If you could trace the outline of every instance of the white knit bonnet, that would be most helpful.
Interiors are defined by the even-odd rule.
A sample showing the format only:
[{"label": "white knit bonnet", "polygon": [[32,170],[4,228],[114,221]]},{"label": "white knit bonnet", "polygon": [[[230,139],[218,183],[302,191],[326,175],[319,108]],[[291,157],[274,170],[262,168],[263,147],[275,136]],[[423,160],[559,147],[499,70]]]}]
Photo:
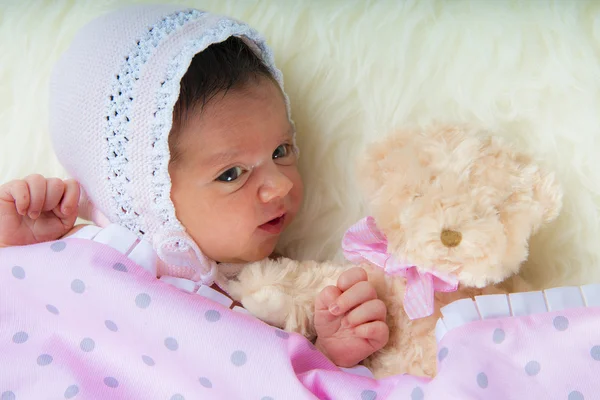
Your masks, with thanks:
[{"label": "white knit bonnet", "polygon": [[[193,9],[170,6],[136,5],[114,11],[94,20],[79,31],[67,51],[61,56],[52,73],[50,92],[50,132],[57,157],[69,174],[81,183],[85,201],[93,203],[94,215],[79,215],[102,225],[111,222],[125,227],[152,244],[168,275],[185,277],[206,285],[212,284],[216,277],[216,263],[204,256],[177,218],[171,196],[171,182],[168,169],[170,159],[168,136],[172,126],[173,108],[179,96],[180,82],[195,55],[212,44],[221,42],[232,36],[240,37],[261,58],[283,90],[282,74],[275,66],[272,54],[262,37],[248,25],[230,18]],[[285,100],[289,109],[289,101],[284,92]]]}]

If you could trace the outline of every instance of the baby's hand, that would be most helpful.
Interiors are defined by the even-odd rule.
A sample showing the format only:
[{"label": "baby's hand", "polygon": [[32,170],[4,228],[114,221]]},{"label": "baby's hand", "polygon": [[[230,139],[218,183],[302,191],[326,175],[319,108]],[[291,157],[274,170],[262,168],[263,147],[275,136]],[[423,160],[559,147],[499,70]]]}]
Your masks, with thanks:
[{"label": "baby's hand", "polygon": [[45,178],[40,175],[31,175],[22,180],[15,180],[0,186],[0,247],[34,244],[58,239],[70,231],[73,227],[77,218],[80,192],[79,184],[73,180],[63,180],[56,178]]},{"label": "baby's hand", "polygon": [[348,368],[356,365],[370,355],[379,350],[387,343],[389,336],[389,328],[385,322],[387,311],[385,304],[377,298],[376,290],[367,280],[367,274],[363,268],[352,268],[342,274],[339,278],[336,286],[328,286],[316,297],[314,322],[317,335],[316,347],[338,366]]}]

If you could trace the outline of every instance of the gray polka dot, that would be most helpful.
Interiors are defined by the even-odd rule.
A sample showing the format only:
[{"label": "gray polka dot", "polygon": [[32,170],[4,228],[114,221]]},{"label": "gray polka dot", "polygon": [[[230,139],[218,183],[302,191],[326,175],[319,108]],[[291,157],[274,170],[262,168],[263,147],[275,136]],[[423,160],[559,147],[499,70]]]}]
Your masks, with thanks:
[{"label": "gray polka dot", "polygon": [[541,367],[538,361],[529,361],[525,366],[525,370],[526,374],[530,376],[534,376],[538,374],[540,371]]},{"label": "gray polka dot", "polygon": [[447,347],[443,347],[438,353],[438,359],[440,362],[444,360],[447,356],[449,351]]},{"label": "gray polka dot", "polygon": [[57,242],[55,242],[50,246],[52,251],[57,252],[63,251],[66,247],[66,243],[61,241]]},{"label": "gray polka dot", "polygon": [[584,397],[582,393],[578,391],[571,391],[568,396],[568,400],[584,400]]},{"label": "gray polka dot", "polygon": [[505,331],[502,329],[498,328],[494,330],[492,339],[494,343],[498,344],[502,343],[505,339]]},{"label": "gray polka dot", "polygon": [[164,343],[168,350],[174,351],[178,350],[179,345],[178,344],[177,340],[171,337],[165,339]]},{"label": "gray polka dot", "polygon": [[59,310],[54,306],[50,304],[46,305],[47,312],[48,311],[53,314],[57,315],[59,314]]},{"label": "gray polka dot", "polygon": [[119,386],[119,382],[113,377],[105,377],[104,380],[103,379],[105,385],[112,388],[115,388]]},{"label": "gray polka dot", "polygon": [[377,394],[375,391],[371,390],[363,390],[361,394],[361,400],[374,400],[377,398]]},{"label": "gray polka dot", "polygon": [[12,275],[17,279],[24,279],[25,277],[25,272],[23,268],[19,266],[14,266],[12,269]]},{"label": "gray polka dot", "polygon": [[423,400],[424,398],[424,394],[423,390],[419,387],[415,387],[412,392],[411,395],[411,400]]},{"label": "gray polka dot", "polygon": [[118,331],[118,327],[117,326],[114,322],[110,320],[106,320],[105,323],[106,328],[111,331],[113,332],[117,332]]},{"label": "gray polka dot", "polygon": [[80,346],[81,350],[85,352],[89,352],[93,351],[95,347],[95,343],[93,339],[89,338],[85,338],[81,341]]},{"label": "gray polka dot", "polygon": [[64,396],[66,399],[70,399],[74,397],[79,393],[79,389],[77,385],[70,385],[66,390],[64,394]]},{"label": "gray polka dot", "polygon": [[479,387],[484,389],[488,387],[488,378],[486,374],[482,372],[477,375],[477,383]]},{"label": "gray polka dot", "polygon": [[558,316],[553,319],[553,324],[555,328],[556,329],[560,331],[564,331],[568,328],[569,322],[567,318],[563,316]]},{"label": "gray polka dot", "polygon": [[597,361],[600,361],[600,345],[598,345],[591,348],[590,354],[593,359]]},{"label": "gray polka dot", "polygon": [[125,265],[121,263],[115,263],[112,268],[117,271],[124,272],[128,272],[128,271]]},{"label": "gray polka dot", "polygon": [[236,366],[243,366],[247,361],[247,356],[245,352],[241,351],[235,351],[231,356],[231,362]]},{"label": "gray polka dot", "polygon": [[262,400],[274,400],[274,398],[269,396],[265,396],[260,399]]},{"label": "gray polka dot", "polygon": [[276,329],[275,332],[276,336],[283,339],[288,339],[289,337],[289,333],[281,330],[280,329]]},{"label": "gray polka dot", "polygon": [[85,290],[85,286],[84,282],[79,279],[76,279],[72,281],[71,286],[72,291],[79,294],[83,293]]},{"label": "gray polka dot", "polygon": [[21,344],[27,341],[28,339],[28,334],[25,332],[21,331],[16,333],[13,335],[12,341],[17,344]]},{"label": "gray polka dot", "polygon": [[0,400],[15,400],[16,398],[15,394],[11,391],[6,391],[2,393],[0,397]]},{"label": "gray polka dot", "polygon": [[203,387],[208,388],[212,388],[212,383],[208,378],[204,377],[200,377],[199,380],[200,383]]},{"label": "gray polka dot", "polygon": [[205,312],[205,319],[210,322],[215,322],[220,320],[221,316],[221,315],[218,311],[214,310],[209,310]]},{"label": "gray polka dot", "polygon": [[173,394],[175,395],[171,396],[170,400],[185,400],[185,397],[183,395],[179,394]]},{"label": "gray polka dot", "polygon": [[155,364],[154,360],[150,357],[146,355],[143,355],[142,358],[143,362],[147,365],[150,366],[154,366]]},{"label": "gray polka dot", "polygon": [[151,297],[146,293],[141,293],[136,296],[135,301],[136,305],[140,308],[144,309],[148,307],[150,305],[151,301]]},{"label": "gray polka dot", "polygon": [[37,364],[41,366],[45,366],[50,364],[53,360],[53,357],[47,354],[42,354],[44,355],[40,355],[37,359]]}]

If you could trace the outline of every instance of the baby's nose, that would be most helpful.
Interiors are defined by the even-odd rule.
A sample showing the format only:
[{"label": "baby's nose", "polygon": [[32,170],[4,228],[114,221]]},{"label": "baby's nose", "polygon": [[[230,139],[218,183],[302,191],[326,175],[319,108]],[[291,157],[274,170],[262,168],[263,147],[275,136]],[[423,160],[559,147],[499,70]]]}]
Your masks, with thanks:
[{"label": "baby's nose", "polygon": [[462,238],[462,234],[459,232],[451,230],[444,230],[441,234],[441,241],[443,245],[450,248],[458,246],[461,242]]},{"label": "baby's nose", "polygon": [[285,197],[290,191],[293,186],[292,181],[288,177],[281,173],[277,173],[269,177],[265,182],[259,189],[259,197],[262,202],[267,203],[277,198]]}]

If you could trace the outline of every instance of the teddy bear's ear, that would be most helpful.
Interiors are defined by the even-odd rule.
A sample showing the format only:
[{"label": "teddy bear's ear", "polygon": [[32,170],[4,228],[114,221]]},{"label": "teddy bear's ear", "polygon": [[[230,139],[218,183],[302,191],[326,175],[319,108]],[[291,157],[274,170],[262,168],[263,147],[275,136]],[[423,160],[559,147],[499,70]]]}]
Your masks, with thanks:
[{"label": "teddy bear's ear", "polygon": [[542,223],[549,223],[558,217],[562,207],[563,192],[555,177],[555,174],[547,171],[539,170],[534,185],[534,200],[540,204],[542,211]]},{"label": "teddy bear's ear", "polygon": [[384,167],[382,164],[386,156],[385,145],[381,142],[374,142],[369,144],[365,150],[359,155],[356,170],[358,179],[361,189],[367,193],[374,191],[384,183]]},{"label": "teddy bear's ear", "polygon": [[[491,160],[497,160],[494,168],[499,170],[506,171],[507,175],[499,175],[512,184],[513,193],[505,204],[504,211],[511,210],[519,210],[524,213],[521,222],[528,221],[531,225],[531,234],[536,233],[542,225],[549,223],[558,217],[562,207],[562,189],[556,180],[554,173],[545,170],[536,163],[531,155],[517,150],[513,146],[499,137],[491,137],[486,142],[486,153],[491,156]],[[497,182],[501,184],[502,180]]]},{"label": "teddy bear's ear", "polygon": [[402,158],[396,157],[398,152],[406,146],[407,133],[403,132],[397,132],[381,140],[368,144],[365,150],[359,156],[356,168],[358,180],[362,190],[369,195],[376,193],[387,182],[389,174],[402,162]]}]

